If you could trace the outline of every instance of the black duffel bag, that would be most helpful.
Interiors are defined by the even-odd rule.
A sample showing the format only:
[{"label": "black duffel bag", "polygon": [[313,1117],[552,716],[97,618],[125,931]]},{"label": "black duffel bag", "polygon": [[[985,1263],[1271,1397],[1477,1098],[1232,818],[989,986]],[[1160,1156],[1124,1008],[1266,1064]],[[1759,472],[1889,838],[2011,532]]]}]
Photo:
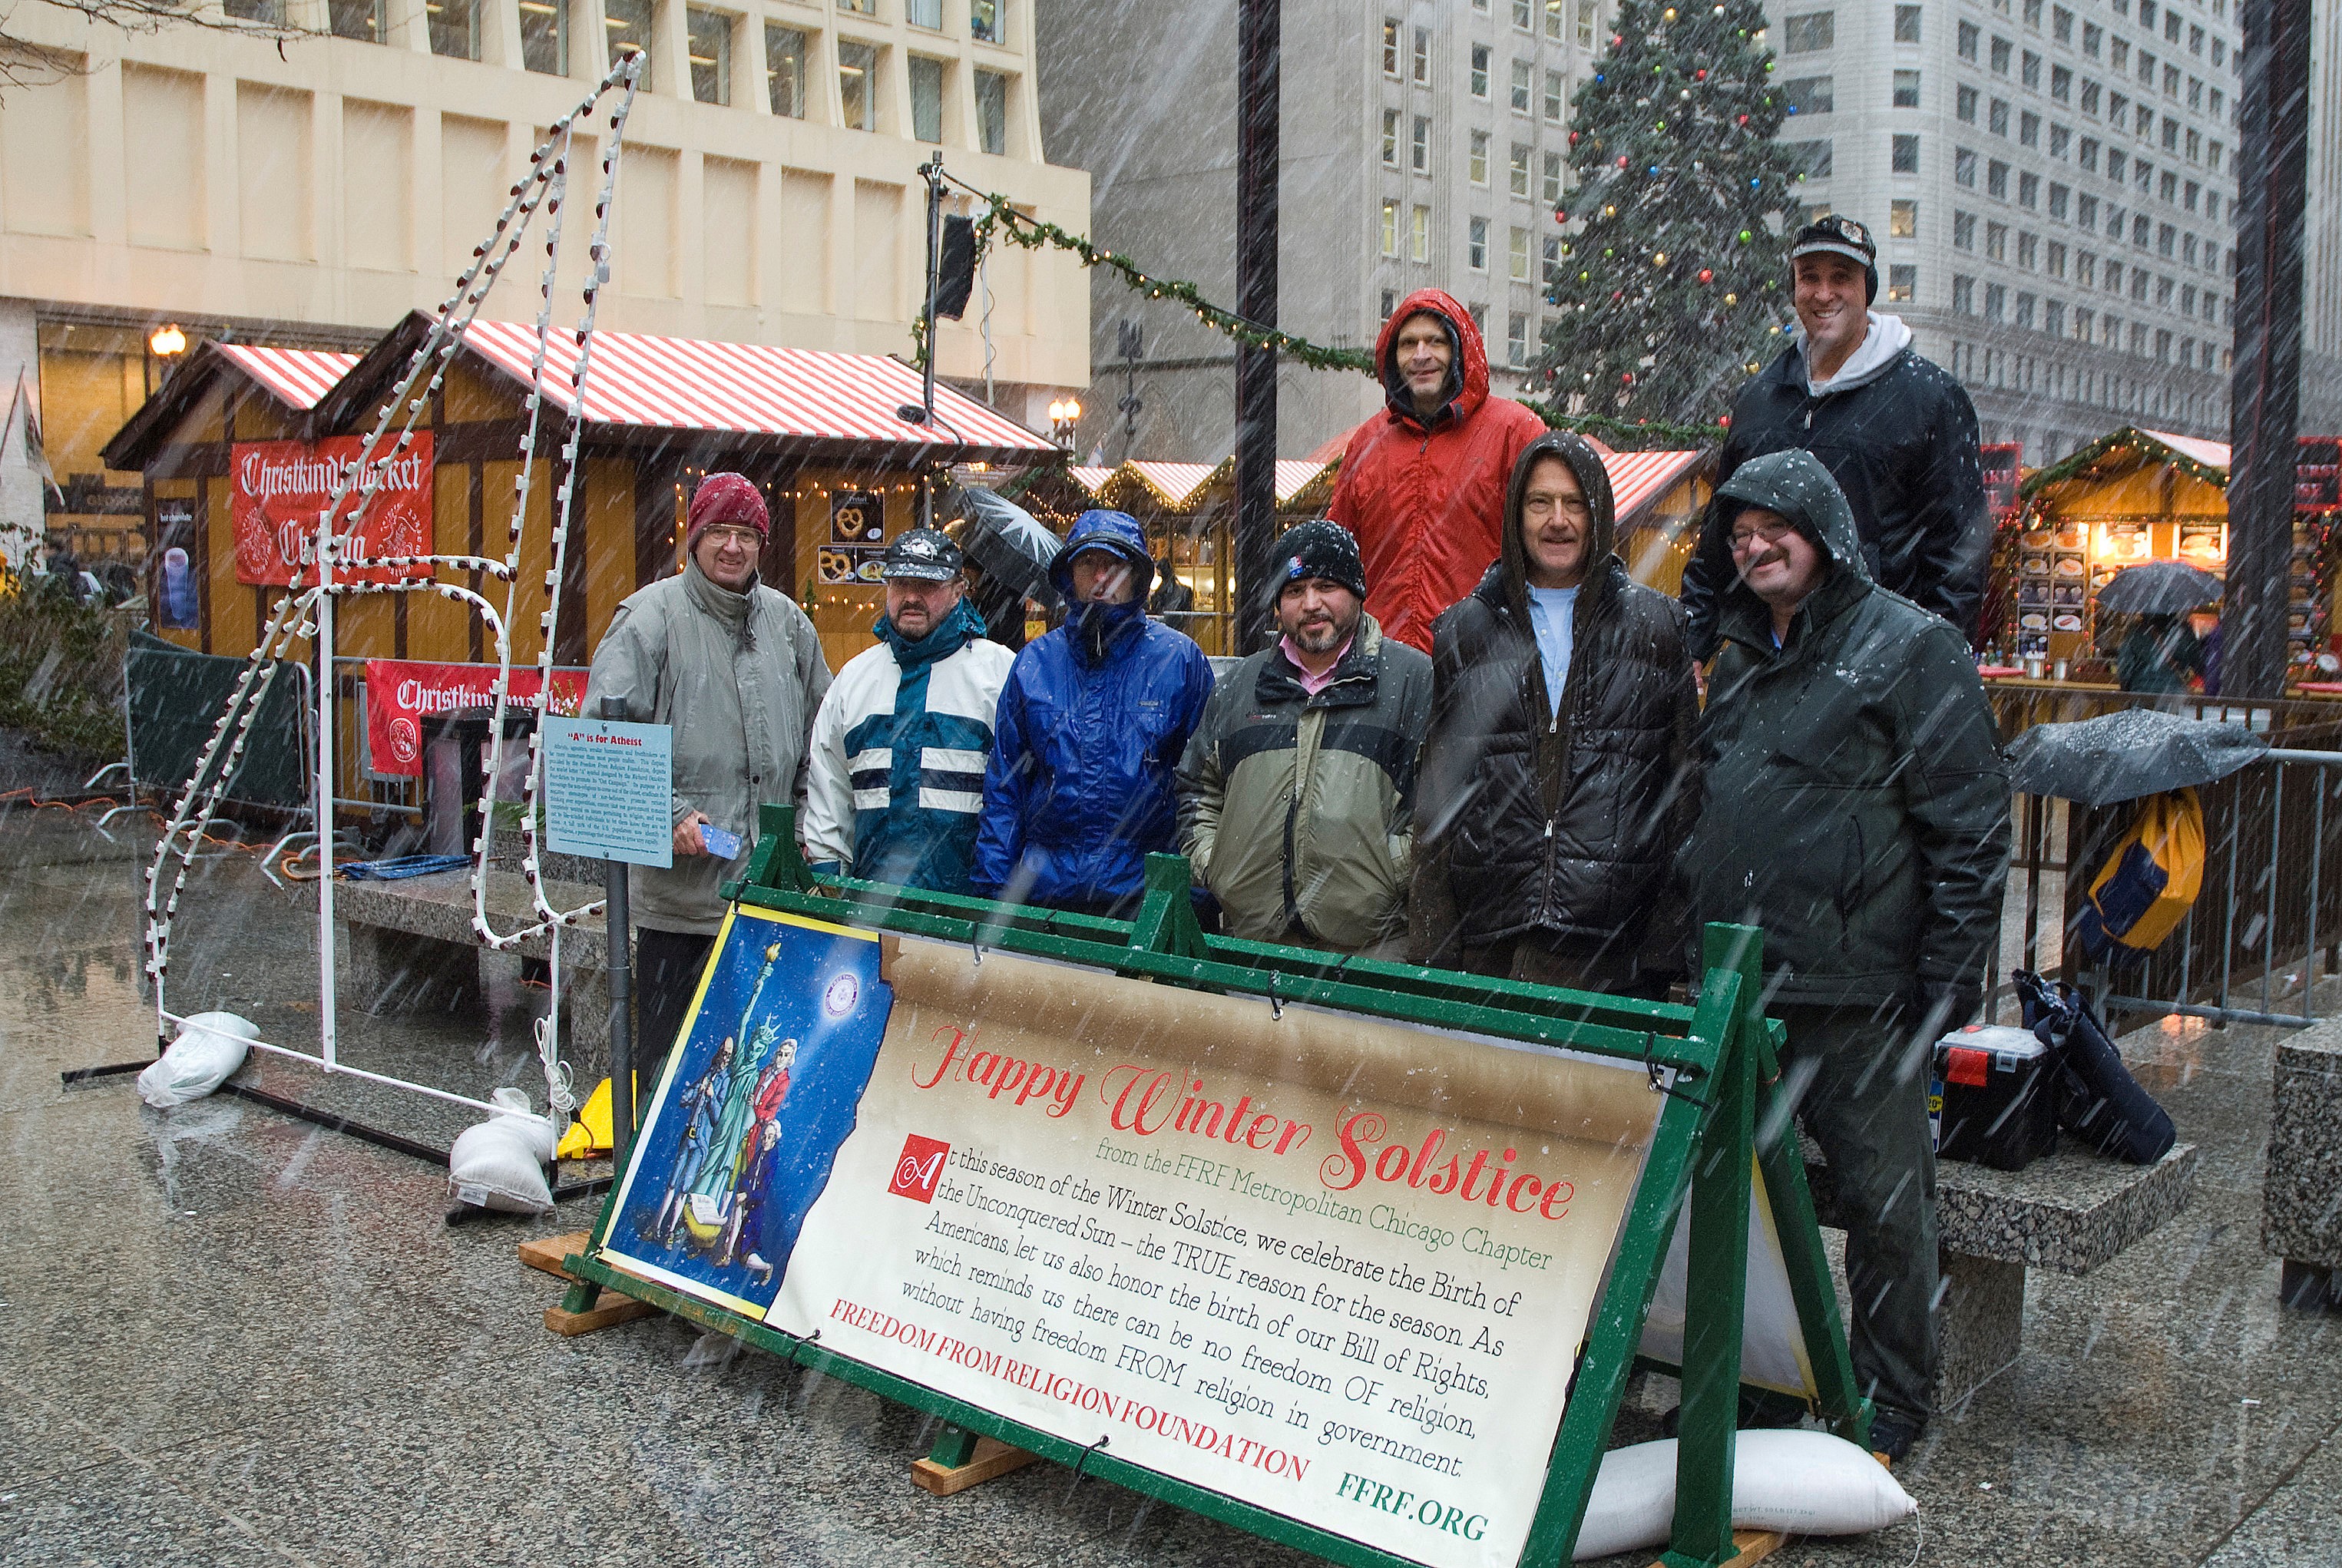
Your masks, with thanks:
[{"label": "black duffel bag", "polygon": [[2082,1138],[2100,1153],[2137,1164],[2152,1164],[2176,1144],[2176,1129],[2167,1113],[2137,1084],[2081,993],[2067,984],[2019,969],[2010,978],[2022,1004],[2024,1024],[2047,1045],[2052,1057],[2058,1126]]}]

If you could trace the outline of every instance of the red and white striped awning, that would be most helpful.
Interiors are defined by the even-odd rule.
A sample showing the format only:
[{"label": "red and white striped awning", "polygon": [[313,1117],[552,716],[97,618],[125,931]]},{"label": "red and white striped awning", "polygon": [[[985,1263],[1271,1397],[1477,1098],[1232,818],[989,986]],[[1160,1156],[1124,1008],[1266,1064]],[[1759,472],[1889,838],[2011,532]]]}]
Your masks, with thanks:
[{"label": "red and white striped awning", "polygon": [[1213,474],[1215,466],[1207,464],[1141,460],[1127,461],[1117,472],[1133,474],[1166,504],[1174,507],[1183,506]]},{"label": "red and white striped awning", "polygon": [[1094,496],[1116,470],[1111,467],[1099,465],[1071,465],[1067,471],[1071,478]]},{"label": "red and white striped awning", "polygon": [[1331,464],[1331,459],[1322,462],[1306,459],[1277,459],[1275,464],[1274,491],[1276,503],[1281,505],[1291,501],[1306,485],[1320,475]]},{"label": "red and white striped awning", "polygon": [[[886,356],[598,331],[595,335],[583,416],[591,423],[646,428],[752,434],[844,443],[931,445],[957,436],[971,448],[1047,457],[1059,450],[1051,441],[941,384],[936,389],[937,426],[932,433],[897,418],[896,408],[921,401],[922,379],[917,370]],[[467,347],[525,386],[529,380],[535,335],[530,325],[481,320],[474,322],[465,337]],[[554,405],[569,411],[577,343],[565,333],[548,340],[544,391]]]},{"label": "red and white striped awning", "polygon": [[2231,467],[2232,453],[2230,444],[2138,427],[2140,432],[2199,464],[2226,471]]},{"label": "red and white striped awning", "polygon": [[1620,526],[1630,526],[1641,520],[1639,514],[1659,500],[1698,464],[1706,454],[1694,449],[1643,452],[1606,452],[1602,457],[1613,491],[1615,515]]},{"label": "red and white striped awning", "polygon": [[214,343],[215,350],[289,407],[304,412],[313,409],[358,360],[355,354]]}]

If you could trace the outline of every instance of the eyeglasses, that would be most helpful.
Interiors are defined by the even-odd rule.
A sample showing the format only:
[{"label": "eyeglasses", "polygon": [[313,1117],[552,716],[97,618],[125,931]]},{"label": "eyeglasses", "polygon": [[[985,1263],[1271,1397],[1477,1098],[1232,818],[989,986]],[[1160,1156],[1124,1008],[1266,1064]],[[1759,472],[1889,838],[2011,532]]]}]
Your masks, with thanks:
[{"label": "eyeglasses", "polygon": [[1591,517],[1591,504],[1581,496],[1570,497],[1558,497],[1547,494],[1532,494],[1524,498],[1523,506],[1525,512],[1557,511],[1568,515],[1580,518]]},{"label": "eyeglasses", "polygon": [[1729,549],[1736,555],[1751,548],[1760,540],[1767,544],[1776,543],[1795,530],[1792,523],[1786,519],[1777,518],[1770,523],[1734,528],[1728,537]]},{"label": "eyeglasses", "polygon": [[763,536],[752,527],[731,525],[712,525],[703,531],[701,537],[705,540],[713,540],[720,546],[729,544],[752,551],[760,550]]}]

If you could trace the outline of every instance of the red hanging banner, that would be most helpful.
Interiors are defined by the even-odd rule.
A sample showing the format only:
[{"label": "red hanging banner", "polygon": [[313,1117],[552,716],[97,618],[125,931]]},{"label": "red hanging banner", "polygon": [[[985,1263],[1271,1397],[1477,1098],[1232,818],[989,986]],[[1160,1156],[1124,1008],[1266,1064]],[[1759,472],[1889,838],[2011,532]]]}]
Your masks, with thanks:
[{"label": "red hanging banner", "polygon": [[[492,707],[496,665],[369,659],[365,666],[365,718],[368,762],[373,772],[384,775],[419,776],[422,770],[422,727],[425,716],[461,709]],[[575,715],[584,701],[588,671],[576,667],[556,667],[553,673],[552,712],[565,715]],[[534,703],[540,675],[533,664],[512,670],[509,702],[515,708]]]},{"label": "red hanging banner", "polygon": [[[338,436],[310,442],[287,441],[234,444],[232,450],[230,502],[237,581],[250,584],[287,584],[314,555],[318,516],[343,476],[355,465],[365,444],[361,436]],[[361,523],[355,550],[364,557],[412,556],[431,553],[433,534],[433,441],[429,431],[416,431],[405,452],[375,460],[381,480]],[[376,570],[355,574],[374,582],[428,574]],[[352,483],[341,516],[355,512],[359,484]]]}]

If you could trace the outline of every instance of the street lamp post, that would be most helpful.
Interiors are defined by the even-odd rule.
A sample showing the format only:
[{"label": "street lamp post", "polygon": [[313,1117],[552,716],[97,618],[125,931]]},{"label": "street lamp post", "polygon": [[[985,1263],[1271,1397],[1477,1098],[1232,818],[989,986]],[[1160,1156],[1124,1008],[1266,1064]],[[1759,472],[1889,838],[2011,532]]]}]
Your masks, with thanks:
[{"label": "street lamp post", "polygon": [[1076,439],[1082,409],[1077,400],[1069,397],[1052,401],[1048,407],[1052,440],[1070,453]]},{"label": "street lamp post", "polygon": [[151,395],[155,389],[155,379],[152,373],[154,360],[161,360],[165,367],[164,375],[166,380],[170,368],[187,349],[188,341],[185,333],[175,323],[166,323],[154,329],[146,342],[149,358],[141,365],[145,394]]},{"label": "street lamp post", "polygon": [[1116,409],[1124,415],[1125,432],[1124,460],[1128,461],[1134,454],[1137,421],[1144,405],[1136,390],[1136,375],[1143,352],[1143,325],[1136,321],[1126,320],[1118,324],[1118,356],[1122,359],[1126,375],[1126,392],[1116,404]]}]

